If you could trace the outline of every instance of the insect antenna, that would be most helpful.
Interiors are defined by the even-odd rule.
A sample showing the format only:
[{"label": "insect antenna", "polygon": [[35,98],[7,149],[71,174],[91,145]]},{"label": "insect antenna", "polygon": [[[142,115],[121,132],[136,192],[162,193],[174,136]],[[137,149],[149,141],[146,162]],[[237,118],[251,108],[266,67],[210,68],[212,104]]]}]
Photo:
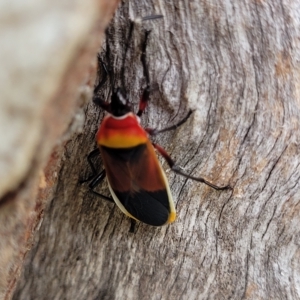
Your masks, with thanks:
[{"label": "insect antenna", "polygon": [[[114,79],[114,75],[113,71],[103,62],[103,60],[100,53],[97,57],[98,61],[98,68],[97,72],[99,80],[98,84],[95,85],[93,93],[93,103],[100,107],[106,111],[111,112],[110,102],[106,100],[104,100],[102,95],[100,95],[100,91],[103,87],[107,81],[108,78],[110,80],[111,86]],[[109,44],[107,41],[106,46],[105,55],[108,61],[109,61],[110,53],[110,49]],[[107,30],[106,33],[107,37],[109,36]]]},{"label": "insect antenna", "polygon": [[122,87],[123,90],[125,90],[125,63],[127,56],[127,54],[131,40],[134,28],[134,21],[132,20],[130,20],[130,23],[128,35],[126,40],[124,53],[123,55],[121,68],[120,72]]}]

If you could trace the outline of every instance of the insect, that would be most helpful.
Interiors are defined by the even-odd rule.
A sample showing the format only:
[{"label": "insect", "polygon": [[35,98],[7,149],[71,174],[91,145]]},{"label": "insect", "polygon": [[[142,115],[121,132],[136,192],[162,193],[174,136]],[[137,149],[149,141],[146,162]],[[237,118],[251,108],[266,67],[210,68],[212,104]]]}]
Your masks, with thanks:
[{"label": "insect", "polygon": [[[160,226],[173,222],[176,218],[176,211],[167,178],[156,156],[155,149],[163,156],[172,170],[177,173],[188,178],[204,183],[217,190],[229,189],[229,186],[219,187],[200,177],[194,177],[184,173],[162,147],[150,141],[149,136],[153,136],[176,128],[188,120],[193,111],[189,111],[185,118],[175,125],[162,129],[143,128],[140,123],[140,117],[143,113],[149,100],[150,90],[150,82],[149,73],[146,62],[146,48],[150,32],[146,30],[142,45],[141,58],[146,84],[141,97],[137,114],[133,113],[129,102],[121,88],[113,89],[110,101],[101,100],[97,95],[106,78],[102,79],[95,88],[93,101],[107,112],[99,127],[96,137],[98,148],[91,152],[88,157],[88,161],[94,174],[87,180],[92,180],[89,185],[92,192],[106,200],[114,201],[124,214],[130,217],[132,221],[130,231],[134,231],[135,221],[140,221],[149,225]],[[108,197],[97,192],[93,189],[106,177],[112,198]],[[98,174],[92,158],[101,154],[105,169]],[[99,63],[107,77],[108,72],[106,67],[99,58]],[[131,21],[128,42],[132,34],[134,21]],[[152,16],[142,19],[147,20],[162,16]]]}]

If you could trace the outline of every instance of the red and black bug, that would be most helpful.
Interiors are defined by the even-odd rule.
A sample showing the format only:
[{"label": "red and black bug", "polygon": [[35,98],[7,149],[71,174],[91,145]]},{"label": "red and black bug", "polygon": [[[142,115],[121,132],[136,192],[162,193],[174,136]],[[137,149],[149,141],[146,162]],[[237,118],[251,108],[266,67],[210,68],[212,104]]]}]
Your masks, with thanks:
[{"label": "red and black bug", "polygon": [[[93,171],[93,175],[89,187],[95,194],[107,200],[115,202],[122,211],[132,219],[154,226],[161,226],[173,222],[176,218],[175,208],[167,178],[156,156],[155,149],[164,157],[172,170],[177,173],[188,178],[204,183],[217,190],[224,190],[230,188],[229,186],[219,187],[200,177],[194,177],[185,173],[175,163],[163,148],[149,140],[149,135],[153,136],[163,132],[175,129],[186,121],[191,116],[191,110],[186,117],[178,123],[165,129],[159,129],[143,128],[140,124],[140,117],[143,113],[149,100],[150,88],[150,82],[149,73],[146,62],[146,48],[150,32],[146,30],[142,47],[141,60],[147,85],[141,96],[138,113],[134,114],[127,98],[120,87],[112,91],[111,101],[105,101],[98,97],[98,93],[106,80],[108,72],[105,66],[99,58],[100,66],[104,72],[104,77],[95,88],[93,102],[107,112],[99,127],[96,137],[98,148],[89,154],[88,161]],[[94,188],[106,177],[112,198],[97,193]],[[105,169],[98,173],[92,161],[93,157],[101,154]],[[135,23],[131,21],[127,42],[129,43]],[[145,20],[157,18],[162,16],[153,16],[142,19]],[[132,221],[131,232],[134,227],[134,221]]]}]

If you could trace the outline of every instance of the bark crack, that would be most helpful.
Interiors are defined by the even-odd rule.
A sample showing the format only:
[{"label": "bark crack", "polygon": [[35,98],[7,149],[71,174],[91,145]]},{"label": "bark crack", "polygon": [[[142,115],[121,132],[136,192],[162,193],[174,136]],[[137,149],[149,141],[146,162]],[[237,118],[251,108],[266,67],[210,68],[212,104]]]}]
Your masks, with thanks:
[{"label": "bark crack", "polygon": [[275,205],[273,209],[272,215],[271,216],[268,222],[267,223],[266,228],[263,234],[262,233],[262,238],[263,240],[267,232],[272,220],[273,220],[277,207],[277,205]]},{"label": "bark crack", "polygon": [[278,157],[273,164],[273,165],[268,173],[267,178],[266,176],[265,182],[261,190],[263,191],[265,189],[268,182],[271,177],[272,173],[274,172],[275,168],[277,165],[279,161],[283,155],[283,154],[287,148],[289,146],[286,146]]},{"label": "bark crack", "polygon": [[247,250],[246,261],[245,277],[244,290],[243,294],[241,298],[243,299],[247,299],[246,294],[248,285],[249,275],[249,266],[250,254],[249,250]]}]

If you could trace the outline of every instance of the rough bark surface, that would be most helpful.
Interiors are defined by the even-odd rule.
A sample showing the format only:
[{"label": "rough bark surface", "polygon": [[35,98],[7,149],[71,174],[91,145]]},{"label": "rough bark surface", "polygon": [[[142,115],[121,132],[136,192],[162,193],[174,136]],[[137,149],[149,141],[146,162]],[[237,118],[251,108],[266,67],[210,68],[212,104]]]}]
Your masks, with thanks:
[{"label": "rough bark surface", "polygon": [[[235,1],[231,0],[207,1],[139,1],[124,1],[108,30],[108,38],[102,54],[103,61],[114,69],[116,86],[121,80],[118,76],[124,52],[124,46],[129,26],[129,19],[154,14],[163,14],[165,18],[137,24],[126,60],[125,86],[133,105],[137,105],[144,81],[140,59],[140,47],[144,29],[151,30],[147,51],[147,59],[153,89],[149,106],[141,122],[148,127],[164,127],[176,122],[191,108],[195,111],[189,121],[176,130],[156,138],[156,142],[163,146],[186,171],[195,176],[200,175],[219,185],[231,184],[233,191],[216,191],[207,186],[167,172],[178,215],[176,223],[158,229],[139,223],[134,234],[128,232],[130,221],[117,207],[96,197],[89,192],[86,184],[81,185],[77,182],[91,174],[85,156],[95,148],[94,135],[104,113],[90,103],[86,108],[86,121],[83,133],[76,136],[67,143],[53,198],[45,211],[43,221],[28,255],[14,299],[300,299],[300,187],[299,183],[300,171],[300,87],[299,82],[300,42],[300,5],[298,0],[288,1]],[[103,89],[103,97],[108,97],[111,86],[109,81]],[[100,192],[108,193],[106,185],[98,187]],[[99,160],[99,170],[103,167]]]},{"label": "rough bark surface", "polygon": [[[59,146],[49,159],[55,145],[61,144],[83,125],[84,117],[82,117],[78,108],[83,106],[90,97],[97,68],[95,57],[106,27],[117,5],[117,1],[105,0],[68,0],[64,1],[54,0],[50,3],[46,0],[36,1],[28,1],[23,5],[12,0],[9,6],[5,0],[0,3],[0,132],[1,139],[0,151],[0,299],[10,299],[19,276],[25,253],[31,248],[33,235],[41,220],[44,206],[47,202],[57,179],[56,173],[61,157]],[[47,170],[42,171],[49,160]]]}]

